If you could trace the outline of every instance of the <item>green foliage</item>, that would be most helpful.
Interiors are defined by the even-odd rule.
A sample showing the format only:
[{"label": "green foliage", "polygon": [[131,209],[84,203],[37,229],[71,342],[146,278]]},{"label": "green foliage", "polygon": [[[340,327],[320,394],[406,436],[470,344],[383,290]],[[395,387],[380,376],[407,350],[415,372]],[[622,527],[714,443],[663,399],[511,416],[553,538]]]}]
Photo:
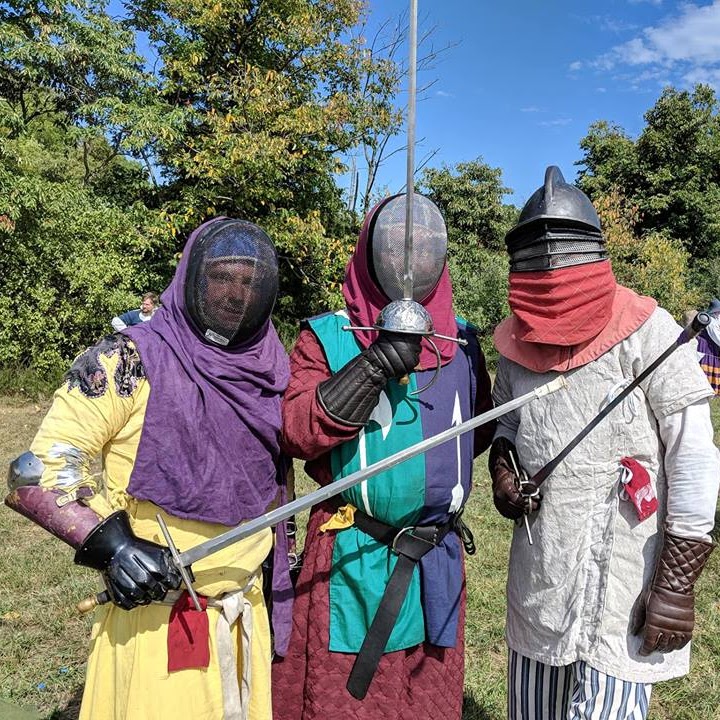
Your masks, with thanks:
[{"label": "green foliage", "polygon": [[[281,259],[281,293],[276,310],[281,333],[288,344],[296,332],[296,320],[339,303],[339,283],[357,228],[334,181],[338,153],[362,142],[368,133],[396,127],[387,85],[396,74],[387,62],[367,54],[362,36],[353,40],[348,30],[359,20],[365,6],[358,0],[235,0],[211,4],[182,0],[140,0],[127,6],[128,18],[120,23],[110,17],[103,1],[14,0],[0,5],[0,122],[0,231],[3,241],[3,276],[0,287],[0,367],[32,367],[42,374],[64,365],[77,351],[108,329],[112,314],[136,306],[138,291],[164,287],[187,233],[209,217],[222,214],[250,219],[262,225],[276,241]],[[159,68],[151,73],[134,48],[134,32],[146,31]],[[154,173],[166,181],[158,187]]]},{"label": "green foliage", "polygon": [[689,282],[689,254],[679,241],[667,233],[649,232],[639,236],[636,230],[640,217],[637,207],[632,206],[615,190],[595,198],[595,205],[601,220],[615,275],[619,282],[642,294],[655,298],[659,304],[679,319],[684,311],[699,306],[700,294]]},{"label": "green foliage", "polygon": [[494,327],[508,314],[507,297],[508,262],[502,239],[517,217],[516,208],[502,204],[503,195],[511,191],[502,184],[500,169],[490,167],[479,159],[440,169],[427,169],[422,176],[421,188],[441,209],[447,222],[449,247],[448,251],[450,272],[453,283],[455,311],[479,327],[485,353],[492,356],[494,352],[490,336]]},{"label": "green foliage", "polygon": [[478,158],[472,161],[459,163],[452,167],[444,166],[440,169],[428,169],[424,171],[420,185],[443,211],[448,228],[450,242],[469,247],[483,247],[493,250],[503,249],[503,237],[516,218],[516,212],[513,208],[502,204],[503,196],[512,191],[503,185],[501,168],[492,168]]},{"label": "green foliage", "polygon": [[[584,154],[579,180],[579,186],[594,199],[611,191],[619,191],[638,211],[638,219],[633,231],[640,237],[650,232],[658,232],[681,243],[696,261],[709,261],[716,269],[720,262],[720,118],[717,98],[711,87],[699,85],[691,92],[666,88],[655,104],[645,115],[646,126],[636,141],[631,139],[618,127],[604,122],[595,123],[580,144]],[[690,279],[706,292],[710,290],[706,276],[697,273]]]},{"label": "green foliage", "polygon": [[157,272],[164,264],[155,258],[168,250],[141,229],[152,221],[145,207],[122,208],[111,204],[77,180],[77,158],[61,143],[56,143],[55,127],[51,125],[46,135],[40,132],[5,142],[0,153],[0,239],[3,249],[3,272],[0,278],[0,367],[32,367],[40,374],[55,375],[78,351],[101,335],[112,331],[108,321],[116,313],[138,305],[138,292],[149,287],[159,288],[164,281]]},{"label": "green foliage", "polygon": [[275,242],[281,262],[283,277],[282,287],[275,309],[274,321],[283,342],[289,350],[298,334],[297,320],[309,317],[322,311],[342,307],[344,302],[341,293],[341,287],[344,269],[354,245],[355,237],[350,237],[335,239],[326,237],[318,212],[309,213],[307,217],[301,218],[290,212],[279,212],[269,219],[266,228]]},{"label": "green foliage", "polygon": [[208,217],[217,214],[248,218],[264,227],[277,243],[281,259],[281,294],[277,312],[288,329],[300,318],[337,303],[340,279],[357,220],[347,212],[333,175],[340,169],[338,154],[360,143],[374,131],[397,127],[388,88],[394,89],[394,74],[387,61],[366,53],[363,37],[351,38],[350,29],[360,20],[364,5],[358,0],[236,0],[212,4],[180,0],[138,0],[130,6],[130,24],[147,33],[162,65],[157,77],[159,100],[164,109],[155,122],[144,126],[147,142],[168,183],[163,216],[175,233],[182,235]]}]

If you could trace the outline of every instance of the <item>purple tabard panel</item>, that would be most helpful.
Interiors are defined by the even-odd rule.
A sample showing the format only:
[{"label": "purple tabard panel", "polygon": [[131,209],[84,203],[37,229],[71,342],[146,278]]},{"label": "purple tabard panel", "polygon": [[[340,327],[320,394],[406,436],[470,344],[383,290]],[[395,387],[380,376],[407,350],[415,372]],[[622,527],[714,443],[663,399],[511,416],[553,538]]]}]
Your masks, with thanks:
[{"label": "purple tabard panel", "polygon": [[[425,613],[427,640],[432,644],[452,648],[456,643],[458,612],[463,579],[462,570],[461,545],[456,533],[448,533],[442,544],[421,559],[423,609]],[[476,385],[475,376],[478,348],[474,335],[467,336],[460,333],[469,340],[469,346],[460,349],[450,363],[442,367],[437,380],[433,386],[419,395],[424,439],[430,437],[472,417]],[[426,491],[425,506],[421,520],[422,524],[447,521],[453,489],[459,482],[462,487],[462,506],[466,501],[472,484],[473,432],[468,432],[425,453]],[[430,380],[433,370],[417,374],[417,383],[420,388]],[[458,471],[458,446],[460,459],[460,470]]]},{"label": "purple tabard panel", "polygon": [[698,352],[703,354],[700,363],[716,395],[720,395],[720,347],[703,331],[697,336],[698,348]]}]

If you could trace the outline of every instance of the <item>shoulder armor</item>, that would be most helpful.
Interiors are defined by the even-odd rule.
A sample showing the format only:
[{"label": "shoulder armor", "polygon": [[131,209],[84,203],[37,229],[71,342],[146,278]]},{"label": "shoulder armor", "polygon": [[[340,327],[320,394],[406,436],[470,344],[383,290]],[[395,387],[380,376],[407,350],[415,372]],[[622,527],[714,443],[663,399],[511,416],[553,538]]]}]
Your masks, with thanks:
[{"label": "shoulder armor", "polygon": [[11,492],[22,486],[31,485],[38,485],[44,472],[45,467],[42,461],[31,451],[26,451],[11,462],[8,472],[8,479],[7,477],[8,488]]}]

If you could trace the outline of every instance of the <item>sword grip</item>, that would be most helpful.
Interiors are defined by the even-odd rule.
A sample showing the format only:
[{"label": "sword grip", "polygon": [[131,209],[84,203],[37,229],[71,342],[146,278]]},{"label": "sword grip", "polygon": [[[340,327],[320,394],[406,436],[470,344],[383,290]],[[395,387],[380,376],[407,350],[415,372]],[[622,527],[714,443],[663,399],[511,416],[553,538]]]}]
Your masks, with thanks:
[{"label": "sword grip", "polygon": [[76,608],[80,614],[84,614],[95,609],[95,607],[108,603],[111,599],[109,594],[106,590],[84,599],[77,603]]}]

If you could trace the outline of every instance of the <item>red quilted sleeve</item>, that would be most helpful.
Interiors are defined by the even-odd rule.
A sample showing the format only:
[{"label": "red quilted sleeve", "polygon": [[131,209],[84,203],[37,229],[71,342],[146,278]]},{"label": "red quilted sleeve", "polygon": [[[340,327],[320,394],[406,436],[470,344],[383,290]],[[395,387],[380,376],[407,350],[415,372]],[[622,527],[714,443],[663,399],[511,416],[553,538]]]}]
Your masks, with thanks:
[{"label": "red quilted sleeve", "polygon": [[284,397],[282,409],[283,417],[282,437],[281,442],[283,451],[294,457],[309,460],[313,460],[326,453],[334,447],[356,436],[361,428],[343,425],[331,419],[324,411],[317,401],[316,392],[317,385],[331,375],[323,350],[313,332],[308,329],[302,330],[290,356],[290,381]]}]

